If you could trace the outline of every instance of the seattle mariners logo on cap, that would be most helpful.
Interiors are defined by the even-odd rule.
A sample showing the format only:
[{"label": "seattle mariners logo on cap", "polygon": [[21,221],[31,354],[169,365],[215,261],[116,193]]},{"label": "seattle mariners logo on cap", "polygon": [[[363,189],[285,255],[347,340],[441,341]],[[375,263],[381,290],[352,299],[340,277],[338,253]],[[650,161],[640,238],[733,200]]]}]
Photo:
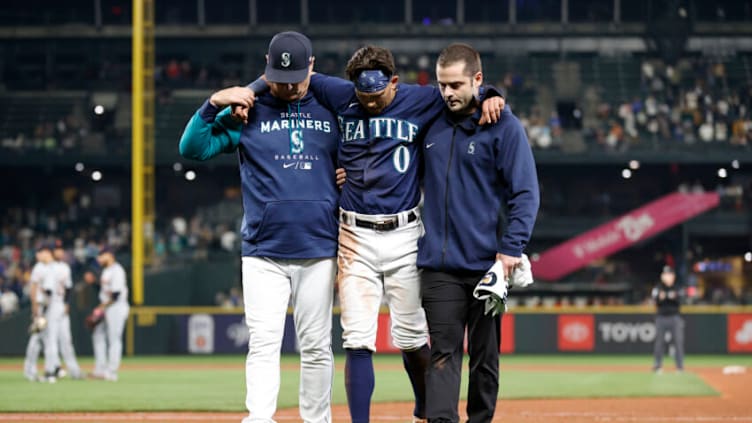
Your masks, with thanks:
[{"label": "seattle mariners logo on cap", "polygon": [[298,83],[306,79],[309,74],[309,68],[313,54],[310,40],[303,34],[296,32],[289,31],[279,33],[274,36],[270,42],[267,57],[267,65],[265,69],[265,73],[267,81],[277,83]]}]

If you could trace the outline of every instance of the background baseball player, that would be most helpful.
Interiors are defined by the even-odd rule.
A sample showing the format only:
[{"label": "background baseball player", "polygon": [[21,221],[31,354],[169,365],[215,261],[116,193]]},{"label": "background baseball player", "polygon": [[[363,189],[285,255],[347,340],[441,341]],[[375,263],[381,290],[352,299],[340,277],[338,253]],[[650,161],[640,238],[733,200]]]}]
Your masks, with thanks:
[{"label": "background baseball player", "polygon": [[43,348],[43,334],[47,324],[45,316],[46,298],[41,286],[44,279],[51,270],[52,257],[48,254],[49,250],[47,246],[43,246],[38,249],[36,253],[36,262],[32,269],[29,280],[29,296],[31,301],[32,321],[30,329],[30,336],[27,345],[24,364],[24,374],[27,379],[31,381],[46,381],[46,378],[40,378],[38,374],[37,362]]},{"label": "background baseball player", "polygon": [[[465,44],[451,44],[440,53],[436,66],[437,80],[446,105],[445,113],[429,127],[424,142],[424,221],[426,234],[419,243],[418,266],[422,268],[422,295],[431,338],[431,364],[427,377],[427,417],[430,422],[457,422],[464,339],[467,332],[469,357],[469,378],[467,411],[469,423],[492,422],[495,410],[499,385],[498,379],[500,332],[500,315],[486,314],[485,303],[474,298],[473,291],[483,275],[499,260],[503,265],[503,275],[509,276],[521,260],[522,253],[531,235],[539,205],[539,190],[535,164],[524,128],[508,107],[504,109],[500,122],[482,126],[476,98],[483,79],[480,57],[476,50]],[[507,211],[507,226],[502,235],[497,235],[502,207]]]},{"label": "background baseball player", "polygon": [[57,265],[54,260],[51,247],[45,246],[40,249],[40,256],[41,260],[45,265],[45,269],[40,286],[45,302],[45,307],[44,316],[46,320],[46,328],[41,332],[44,346],[45,367],[45,377],[48,382],[56,382],[57,370],[60,364],[59,355],[59,345],[60,327],[63,321],[63,316],[65,313],[65,284],[64,280],[56,269]]},{"label": "background baseball player", "polygon": [[[270,92],[259,96],[254,102],[253,91],[244,87],[235,87],[215,92],[189,122],[180,141],[180,152],[184,157],[205,160],[224,152],[237,152],[239,157],[244,214],[242,229],[242,276],[246,323],[250,334],[246,368],[246,405],[250,415],[243,422],[271,422],[276,409],[280,380],[280,354],[288,305],[292,297],[294,322],[301,356],[299,408],[302,421],[322,423],[331,421],[331,394],[333,374],[333,354],[331,348],[331,325],[337,239],[337,206],[339,194],[335,177],[338,135],[335,117],[308,92],[313,60],[311,43],[305,35],[295,32],[283,32],[274,36],[268,47],[266,76],[270,83]],[[251,114],[243,117],[244,125],[232,120],[230,105],[238,105]]]},{"label": "background baseball player", "polygon": [[[59,344],[59,351],[66,366],[67,371],[72,379],[82,379],[83,375],[77,361],[72,339],[69,312],[70,295],[73,287],[70,267],[65,260],[66,254],[64,249],[61,244],[56,244],[53,250],[53,271],[58,284],[61,285],[64,293],[63,297],[64,305],[58,328],[59,332],[57,337]],[[56,369],[56,376],[61,378],[64,374],[58,365]]]},{"label": "background baseball player", "polygon": [[[311,90],[322,103],[337,114],[342,137],[338,159],[348,174],[340,202],[340,228],[338,258],[338,281],[344,346],[346,350],[346,388],[350,415],[353,422],[369,422],[371,398],[375,383],[372,359],[375,346],[379,310],[384,297],[390,309],[392,341],[402,351],[404,364],[415,394],[414,418],[419,420],[425,417],[425,388],[424,377],[429,357],[425,316],[420,304],[419,280],[416,265],[417,241],[422,232],[418,207],[420,195],[418,187],[419,135],[426,124],[442,110],[443,102],[437,88],[399,83],[391,51],[379,47],[367,46],[357,50],[347,64],[346,72],[350,81],[318,74],[311,77]],[[503,105],[503,98],[497,97],[486,105],[493,112],[487,112],[496,119]]]},{"label": "background baseball player", "polygon": [[684,291],[675,285],[676,277],[674,269],[670,266],[664,266],[660,276],[660,282],[652,291],[652,297],[656,305],[657,312],[656,319],[656,334],[654,346],[654,360],[653,371],[661,374],[663,361],[666,350],[666,335],[670,333],[670,341],[674,348],[674,358],[677,371],[683,371],[684,347],[684,322],[680,315],[680,306]]},{"label": "background baseball player", "polygon": [[[116,260],[112,248],[104,247],[98,252],[97,261],[102,268],[100,279],[99,305],[96,307],[96,311],[104,315],[103,321],[94,327],[92,337],[95,365],[92,377],[113,381],[117,381],[119,368],[122,356],[122,337],[130,307],[128,301],[128,290],[125,270]],[[95,283],[96,279],[90,272],[85,277],[86,283]]]}]

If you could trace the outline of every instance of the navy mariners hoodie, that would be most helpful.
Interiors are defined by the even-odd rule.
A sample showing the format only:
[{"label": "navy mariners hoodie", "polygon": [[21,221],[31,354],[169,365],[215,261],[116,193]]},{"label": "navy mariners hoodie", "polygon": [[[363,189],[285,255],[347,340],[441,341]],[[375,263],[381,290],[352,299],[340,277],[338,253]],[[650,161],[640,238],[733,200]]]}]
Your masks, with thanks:
[{"label": "navy mariners hoodie", "polygon": [[[484,272],[493,265],[497,252],[517,257],[521,255],[531,235],[539,205],[539,188],[534,160],[523,126],[506,105],[499,122],[481,127],[477,123],[481,113],[457,119],[446,110],[428,129],[423,146],[424,164],[424,204],[422,216],[426,234],[420,241],[417,263],[419,267],[443,271]],[[499,237],[497,233],[500,213],[504,204],[508,206],[506,231]]]},{"label": "navy mariners hoodie", "polygon": [[337,248],[338,226],[337,214],[339,193],[335,180],[335,167],[339,136],[337,121],[330,111],[321,106],[310,92],[299,101],[287,103],[267,93],[257,97],[254,107],[249,113],[249,121],[247,125],[234,121],[230,115],[230,108],[220,110],[206,101],[187,124],[179,144],[180,154],[184,157],[197,160],[207,160],[219,154],[237,151],[239,162],[244,213],[241,230],[243,242],[241,255],[289,259],[302,259],[335,257]]}]

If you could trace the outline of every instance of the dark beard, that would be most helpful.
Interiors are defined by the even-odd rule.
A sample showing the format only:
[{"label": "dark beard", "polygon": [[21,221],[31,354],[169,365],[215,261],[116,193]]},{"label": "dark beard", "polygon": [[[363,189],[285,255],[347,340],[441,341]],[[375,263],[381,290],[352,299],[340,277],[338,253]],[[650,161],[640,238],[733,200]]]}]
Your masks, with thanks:
[{"label": "dark beard", "polygon": [[474,114],[478,107],[478,102],[474,97],[465,107],[455,112],[455,111],[448,110],[454,121],[458,122]]}]

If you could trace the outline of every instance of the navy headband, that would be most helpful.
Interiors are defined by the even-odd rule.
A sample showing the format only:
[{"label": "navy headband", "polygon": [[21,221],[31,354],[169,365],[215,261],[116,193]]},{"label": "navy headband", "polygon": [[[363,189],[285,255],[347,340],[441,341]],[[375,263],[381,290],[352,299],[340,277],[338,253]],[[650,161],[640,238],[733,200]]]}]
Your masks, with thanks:
[{"label": "navy headband", "polygon": [[386,75],[380,70],[363,70],[358,76],[355,82],[355,86],[358,91],[365,93],[373,93],[381,91],[385,89],[390,80],[390,77]]}]

